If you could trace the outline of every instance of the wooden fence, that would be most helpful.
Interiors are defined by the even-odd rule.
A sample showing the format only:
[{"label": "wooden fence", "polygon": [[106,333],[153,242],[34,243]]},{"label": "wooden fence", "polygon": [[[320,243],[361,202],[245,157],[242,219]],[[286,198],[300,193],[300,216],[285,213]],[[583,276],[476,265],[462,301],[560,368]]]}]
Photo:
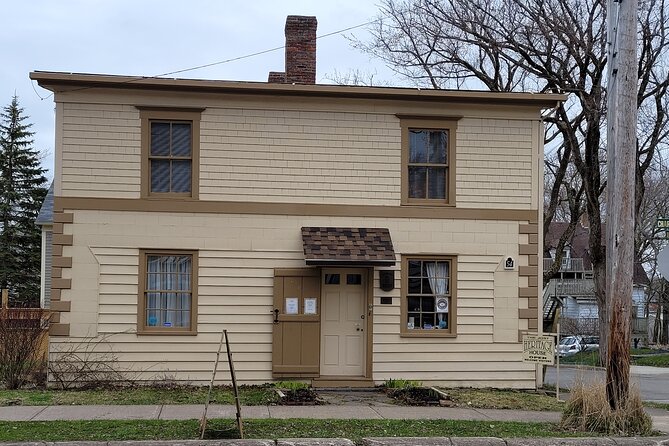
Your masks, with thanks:
[{"label": "wooden fence", "polygon": [[0,310],[2,318],[6,320],[12,329],[21,329],[41,327],[46,333],[38,349],[38,354],[46,360],[48,355],[49,338],[48,333],[50,314],[51,313],[40,308],[9,308],[9,294],[7,289],[2,289],[1,294],[1,305]]}]

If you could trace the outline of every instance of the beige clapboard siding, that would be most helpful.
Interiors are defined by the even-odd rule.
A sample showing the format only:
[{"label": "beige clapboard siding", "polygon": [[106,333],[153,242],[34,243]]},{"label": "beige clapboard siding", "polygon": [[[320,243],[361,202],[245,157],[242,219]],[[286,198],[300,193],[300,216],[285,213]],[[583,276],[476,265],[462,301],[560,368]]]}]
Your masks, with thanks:
[{"label": "beige clapboard siding", "polygon": [[[253,98],[207,96],[206,107],[201,120],[200,169],[200,200],[215,200],[394,205],[400,203],[401,139],[399,120],[394,114],[403,112],[402,107],[373,106],[362,102],[351,102],[350,111],[341,105],[321,100],[306,100],[299,103],[263,102]],[[475,107],[453,104],[448,111],[466,116],[458,122],[456,150],[456,199],[458,207],[475,208],[525,209],[536,208],[538,191],[532,167],[536,162],[538,121],[530,119],[527,110],[500,109],[487,118],[474,117],[483,113]],[[133,106],[114,103],[120,99],[114,96],[90,98],[96,103],[87,103],[72,94],[71,99],[63,98],[62,106],[58,108],[63,127],[60,137],[57,163],[62,169],[60,194],[66,196],[125,198],[138,198],[140,194],[140,132],[139,111]],[[423,103],[423,113],[439,114],[440,109]],[[184,96],[164,103],[184,105]],[[202,101],[194,95],[192,106]],[[146,99],[136,98],[143,106]]]},{"label": "beige clapboard siding", "polygon": [[[440,379],[432,376],[432,367],[458,372],[477,370],[478,364],[498,360],[515,364],[523,384],[525,366],[519,362],[519,343],[493,343],[495,330],[494,312],[495,278],[499,273],[504,255],[518,256],[518,223],[482,221],[448,221],[424,219],[403,219],[252,215],[211,215],[97,211],[75,211],[74,224],[65,227],[76,234],[73,246],[66,248],[73,257],[73,268],[66,273],[76,278],[71,289],[63,292],[63,299],[72,301],[72,312],[63,315],[72,326],[72,337],[52,339],[52,359],[58,360],[57,351],[69,341],[80,342],[86,335],[104,337],[106,348],[114,352],[122,368],[135,371],[148,380],[162,374],[170,374],[183,381],[206,382],[222,328],[229,330],[241,383],[254,383],[271,381],[273,269],[304,267],[300,226],[352,226],[389,228],[399,259],[401,254],[432,253],[458,254],[458,336],[454,338],[403,338],[399,337],[400,317],[400,275],[396,264],[396,288],[388,293],[380,291],[375,273],[373,346],[374,378],[378,382],[391,377],[413,377],[424,381],[461,382],[458,374]],[[197,249],[199,255],[198,332],[196,336],[136,336],[139,247],[159,249]],[[484,370],[472,376],[472,386],[506,379]],[[443,231],[451,236],[423,242],[420,234]],[[380,305],[380,296],[393,296],[392,305]],[[477,238],[475,231],[487,231],[489,238]],[[412,371],[403,370],[408,363],[419,364]],[[450,361],[465,352],[466,361]],[[256,238],[257,245],[243,243],[250,237]],[[460,250],[463,240],[467,240],[468,252]],[[395,366],[388,358],[397,358]],[[180,228],[194,228],[191,232]]]}]

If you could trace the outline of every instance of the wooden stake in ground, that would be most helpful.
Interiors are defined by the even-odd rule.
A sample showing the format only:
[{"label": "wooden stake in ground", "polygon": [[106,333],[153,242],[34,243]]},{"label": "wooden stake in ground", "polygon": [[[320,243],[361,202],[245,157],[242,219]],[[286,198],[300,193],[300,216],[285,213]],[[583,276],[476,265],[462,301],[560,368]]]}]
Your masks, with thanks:
[{"label": "wooden stake in ground", "polygon": [[622,408],[626,403],[629,394],[630,326],[633,274],[635,170],[636,166],[637,78],[636,36],[637,0],[608,0],[607,8],[608,20],[608,64],[607,157],[607,205],[606,210],[607,232],[606,250],[607,260],[607,283],[606,292],[609,312],[609,334],[606,364],[607,379],[606,390],[610,407],[614,410]]},{"label": "wooden stake in ground", "polygon": [[210,383],[205,404],[203,415],[200,422],[200,426],[201,434],[200,439],[204,439],[204,435],[206,430],[207,422],[207,413],[211,398],[212,391],[218,366],[225,333],[225,329],[221,334],[221,338],[220,340],[212,373],[212,377]]},{"label": "wooden stake in ground", "polygon": [[233,361],[231,353],[227,334],[227,330],[224,330],[225,340],[232,382],[236,408],[236,414],[237,426],[240,434],[240,438],[244,439],[243,427],[242,423],[240,402],[239,395]]}]

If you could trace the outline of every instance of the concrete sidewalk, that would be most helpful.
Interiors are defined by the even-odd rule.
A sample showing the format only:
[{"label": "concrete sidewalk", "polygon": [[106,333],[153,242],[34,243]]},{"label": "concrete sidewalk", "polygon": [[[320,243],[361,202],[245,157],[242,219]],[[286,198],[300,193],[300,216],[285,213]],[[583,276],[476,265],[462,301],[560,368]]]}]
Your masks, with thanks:
[{"label": "concrete sidewalk", "polygon": [[[536,422],[556,422],[560,420],[561,413],[557,412],[523,411],[513,410],[435,407],[382,406],[368,405],[321,405],[317,406],[242,406],[242,417],[249,419],[279,419],[298,418],[321,419],[437,419]],[[174,420],[201,419],[203,412],[203,405],[77,405],[72,406],[12,406],[0,407],[0,421],[43,421],[66,420]],[[669,435],[669,412],[661,409],[646,408],[646,412],[652,416],[654,429]],[[235,418],[235,407],[231,405],[210,405],[207,418]]]},{"label": "concrete sidewalk", "polygon": [[[321,405],[319,406],[242,406],[242,417],[252,419],[262,419],[273,418],[277,419],[298,418],[325,419],[444,419],[467,420],[553,422],[560,420],[560,413],[551,412],[435,407],[377,406],[349,406]],[[64,420],[173,420],[198,419],[202,417],[203,405],[87,405],[85,406],[14,406],[0,407],[0,421],[41,421]],[[231,405],[209,405],[208,418],[235,418],[235,407]]]}]

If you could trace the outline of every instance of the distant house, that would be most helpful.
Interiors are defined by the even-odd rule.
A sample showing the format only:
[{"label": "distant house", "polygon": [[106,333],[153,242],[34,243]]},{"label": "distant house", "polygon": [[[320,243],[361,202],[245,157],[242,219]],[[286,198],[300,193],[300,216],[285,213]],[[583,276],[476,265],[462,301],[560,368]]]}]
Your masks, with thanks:
[{"label": "distant house", "polygon": [[131,369],[144,381],[168,374],[183,382],[207,383],[221,330],[228,329],[240,383],[263,383],[288,378],[312,380],[315,385],[369,385],[396,377],[454,386],[535,387],[536,366],[522,361],[522,334],[540,331],[541,238],[543,138],[542,111],[564,100],[564,95],[315,85],[316,18],[290,16],[286,25],[286,72],[270,73],[270,82],[239,82],[34,72],[30,77],[55,94],[56,124],[51,309],[59,314],[51,328],[51,361],[61,361],[63,350],[88,340],[104,340],[122,369]]},{"label": "distant house", "polygon": [[[562,314],[563,326],[570,331],[581,331],[573,334],[598,334],[598,309],[595,297],[592,264],[588,246],[589,228],[579,222],[571,239],[565,246],[560,268],[556,276],[547,285],[544,289],[544,317],[545,323],[551,323],[553,312],[558,301],[562,303]],[[633,319],[633,333],[639,336],[646,336],[647,326],[647,311],[649,278],[641,265],[637,263],[634,267],[633,284],[633,307],[632,311]],[[545,242],[545,250],[551,257],[544,257],[544,270],[549,269],[555,262],[557,245],[569,223],[563,222],[553,222],[549,228]],[[605,234],[605,223],[602,230]]]},{"label": "distant house", "polygon": [[42,238],[41,249],[41,268],[40,307],[48,309],[50,305],[51,285],[52,251],[53,227],[53,214],[54,192],[54,186],[52,182],[45,198],[35,223],[41,227]]}]

